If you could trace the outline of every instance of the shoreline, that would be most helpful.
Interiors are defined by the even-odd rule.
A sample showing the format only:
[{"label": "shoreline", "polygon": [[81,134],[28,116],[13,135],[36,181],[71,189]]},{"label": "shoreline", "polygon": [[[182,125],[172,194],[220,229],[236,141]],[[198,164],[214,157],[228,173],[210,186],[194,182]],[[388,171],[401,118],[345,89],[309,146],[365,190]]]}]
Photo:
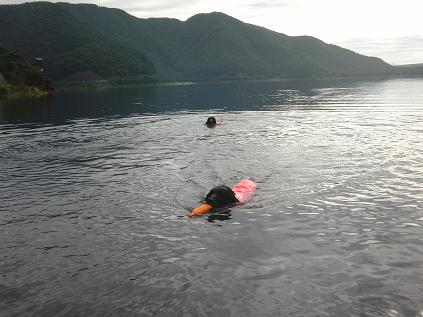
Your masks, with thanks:
[{"label": "shoreline", "polygon": [[21,99],[38,98],[46,96],[52,92],[38,87],[32,86],[22,85],[0,84],[0,100],[12,100]]},{"label": "shoreline", "polygon": [[388,73],[386,74],[358,75],[344,76],[311,77],[311,78],[286,78],[281,77],[277,78],[247,78],[212,80],[188,80],[184,81],[160,79],[154,79],[151,81],[138,82],[138,81],[131,82],[131,79],[121,79],[117,80],[113,79],[109,80],[106,79],[93,81],[82,81],[74,82],[58,81],[57,83],[56,90],[59,91],[73,89],[106,89],[120,87],[149,86],[183,86],[209,84],[241,83],[280,82],[314,81],[347,80],[379,80],[401,78],[419,78],[423,77],[423,74],[398,74]]},{"label": "shoreline", "polygon": [[244,78],[233,79],[211,80],[173,81],[164,79],[150,78],[133,79],[129,78],[113,79],[108,80],[106,79],[91,81],[74,81],[70,82],[64,81],[59,81],[55,82],[55,89],[50,91],[37,87],[33,86],[4,84],[0,84],[0,100],[10,100],[34,98],[39,98],[54,94],[54,91],[63,91],[77,89],[109,89],[123,87],[150,86],[178,86],[201,85],[226,84],[241,83],[259,83],[274,82],[323,81],[330,81],[335,80],[339,81],[360,80],[386,80],[398,78],[423,78],[423,74],[401,74],[389,73],[387,74],[359,75],[343,76],[312,77],[310,78]]}]

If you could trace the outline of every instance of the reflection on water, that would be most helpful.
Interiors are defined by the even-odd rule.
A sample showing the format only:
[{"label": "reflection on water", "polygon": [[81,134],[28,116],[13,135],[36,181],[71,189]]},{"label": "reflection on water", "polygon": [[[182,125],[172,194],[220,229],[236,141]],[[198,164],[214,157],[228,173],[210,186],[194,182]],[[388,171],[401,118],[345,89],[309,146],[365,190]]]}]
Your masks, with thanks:
[{"label": "reflection on water", "polygon": [[[417,78],[376,82],[337,82],[251,83],[123,88],[100,91],[69,91],[41,100],[0,104],[0,201],[0,310],[7,316],[104,316],[419,316],[423,310],[423,211],[423,149],[420,145],[423,131],[423,81]],[[225,214],[188,220],[185,216],[211,187],[218,184],[232,185],[246,176],[258,183],[256,198],[246,205],[233,208]],[[209,130],[203,123],[210,114],[225,124]]]}]

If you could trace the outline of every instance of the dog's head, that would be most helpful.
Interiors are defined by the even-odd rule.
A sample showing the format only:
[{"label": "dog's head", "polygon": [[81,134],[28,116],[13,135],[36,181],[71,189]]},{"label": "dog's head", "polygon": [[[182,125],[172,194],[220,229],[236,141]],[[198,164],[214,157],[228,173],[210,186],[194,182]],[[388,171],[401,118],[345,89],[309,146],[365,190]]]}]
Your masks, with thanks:
[{"label": "dog's head", "polygon": [[214,118],[216,117],[208,117],[207,122],[206,120],[206,125],[216,125],[217,123],[216,119]]},{"label": "dog's head", "polygon": [[235,194],[229,187],[225,186],[221,185],[223,186],[217,186],[213,188],[212,189],[206,196],[205,201],[206,203],[211,205],[215,208],[222,208],[237,203],[238,201],[235,196]]}]

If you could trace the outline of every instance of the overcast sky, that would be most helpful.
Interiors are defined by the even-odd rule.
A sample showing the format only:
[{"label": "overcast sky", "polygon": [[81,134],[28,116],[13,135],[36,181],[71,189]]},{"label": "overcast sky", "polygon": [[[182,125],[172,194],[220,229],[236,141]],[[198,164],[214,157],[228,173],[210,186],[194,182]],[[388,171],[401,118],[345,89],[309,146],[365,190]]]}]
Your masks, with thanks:
[{"label": "overcast sky", "polygon": [[[362,54],[379,57],[392,64],[423,63],[423,0],[250,0],[94,0],[66,1],[62,1],[76,3],[80,2],[97,4],[102,6],[122,9],[131,14],[140,18],[157,17],[169,17],[184,20],[195,14],[216,11],[225,13],[243,21],[268,28],[272,30],[290,35],[308,35],[316,37],[328,43],[335,44],[351,49]],[[16,0],[0,0],[0,4],[7,4],[29,2]]]}]

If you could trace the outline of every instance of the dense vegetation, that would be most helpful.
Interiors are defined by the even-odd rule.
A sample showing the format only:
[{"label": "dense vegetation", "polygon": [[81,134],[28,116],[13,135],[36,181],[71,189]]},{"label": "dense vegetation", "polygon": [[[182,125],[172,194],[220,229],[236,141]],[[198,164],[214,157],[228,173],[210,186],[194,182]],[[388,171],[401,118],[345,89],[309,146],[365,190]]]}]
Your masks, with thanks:
[{"label": "dense vegetation", "polygon": [[242,22],[222,13],[198,14],[184,22],[174,19],[140,19],[132,16],[121,10],[99,7],[95,5],[39,2],[17,5],[0,5],[0,20],[2,24],[0,31],[0,41],[23,52],[28,59],[43,57],[47,74],[57,80],[111,79],[120,80],[131,78],[141,81],[154,77],[169,80],[204,80],[282,78],[300,78],[384,74],[392,72],[394,68],[380,59],[361,55],[337,46],[327,44],[315,38],[304,36],[292,37]]},{"label": "dense vegetation", "polygon": [[42,2],[38,3],[28,3],[20,5],[12,5],[0,6],[0,20],[2,24],[0,31],[0,41],[24,53],[29,58],[44,57],[46,73],[54,79],[73,79],[78,80],[150,75],[154,74],[154,66],[138,51],[113,40],[103,35],[87,24],[80,20],[76,19],[64,5]]},{"label": "dense vegetation", "polygon": [[366,57],[336,46],[330,45],[311,37],[292,37],[242,22],[222,13],[198,14],[184,22],[174,19],[137,19],[120,10],[103,8],[91,5],[77,5],[63,4],[79,19],[92,26],[100,32],[144,52],[155,63],[160,76],[180,80],[264,78],[285,78],[363,75],[388,72],[393,68],[378,58]]},{"label": "dense vegetation", "polygon": [[16,52],[12,51],[4,46],[0,44],[0,98],[10,98],[24,96],[30,96],[28,97],[44,95],[53,89],[51,81],[46,77],[45,77],[39,66],[35,66],[27,62],[24,57]]}]

